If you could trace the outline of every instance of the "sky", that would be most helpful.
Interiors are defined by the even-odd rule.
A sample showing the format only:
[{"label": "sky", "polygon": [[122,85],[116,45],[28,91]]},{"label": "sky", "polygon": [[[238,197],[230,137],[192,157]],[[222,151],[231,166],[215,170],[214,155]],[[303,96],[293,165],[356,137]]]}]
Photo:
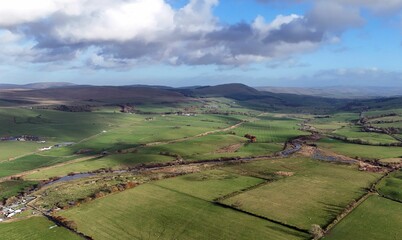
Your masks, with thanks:
[{"label": "sky", "polygon": [[313,87],[338,86],[377,86],[402,87],[402,0],[162,0],[0,0],[0,83],[24,84],[34,82],[70,82],[80,84],[107,85],[123,85],[140,84],[178,86],[213,85],[236,82],[254,86]]}]

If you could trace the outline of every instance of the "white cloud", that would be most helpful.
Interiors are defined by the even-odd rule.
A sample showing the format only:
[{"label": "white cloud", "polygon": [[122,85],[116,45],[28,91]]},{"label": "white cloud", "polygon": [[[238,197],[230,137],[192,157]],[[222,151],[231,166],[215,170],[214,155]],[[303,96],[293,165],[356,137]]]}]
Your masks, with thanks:
[{"label": "white cloud", "polygon": [[262,16],[257,16],[252,25],[255,29],[263,33],[268,33],[269,31],[276,30],[280,29],[281,25],[288,24],[295,20],[303,18],[303,16],[301,16],[294,14],[292,14],[287,16],[282,15],[278,15],[272,22],[268,23],[266,21],[264,17]]},{"label": "white cloud", "polygon": [[174,27],[174,12],[172,8],[162,0],[138,0],[134,1],[109,1],[100,8],[96,7],[99,3],[91,0],[91,4],[85,4],[85,8],[83,13],[64,22],[54,27],[54,32],[59,39],[70,42],[91,41],[125,41],[135,39],[140,39],[146,41],[154,40],[162,35],[172,31]]},{"label": "white cloud", "polygon": [[57,2],[52,0],[37,0],[33,1],[21,0],[11,0],[13,1],[5,0],[0,0],[0,26],[7,26],[14,25],[37,20],[41,18],[45,17],[54,12],[58,9]]},{"label": "white cloud", "polygon": [[188,4],[181,9],[176,12],[175,17],[175,22],[177,29],[183,32],[188,32],[192,33],[197,32],[208,32],[220,28],[217,26],[218,20],[212,13],[212,8],[218,5],[219,1],[217,0],[191,0]]},{"label": "white cloud", "polygon": [[213,15],[211,9],[218,4],[218,0],[192,0],[185,6],[181,9],[175,10],[167,3],[163,0],[37,0],[33,1],[25,0],[0,0],[0,26],[9,27],[27,23],[37,22],[53,16],[56,22],[52,24],[51,34],[63,41],[69,42],[92,41],[96,40],[105,41],[125,41],[137,38],[142,40],[149,41],[162,36],[170,34],[177,28],[182,32],[190,32],[211,31],[217,28],[216,25],[217,19]]},{"label": "white cloud", "polygon": [[[293,14],[287,15],[279,15],[269,22],[259,15],[251,24],[245,23],[231,25],[222,23],[212,10],[219,4],[219,0],[190,0],[182,9],[175,9],[165,0],[6,0],[0,0],[0,26],[11,35],[17,33],[27,41],[36,43],[32,49],[23,48],[15,43],[5,43],[5,48],[18,48],[26,50],[34,61],[43,62],[75,59],[80,52],[87,56],[89,65],[110,67],[141,62],[154,62],[172,64],[204,65],[208,64],[227,65],[239,65],[287,57],[316,49],[325,43],[337,42],[344,31],[350,28],[359,26],[362,20],[356,7],[349,9],[339,3],[343,0],[332,3],[321,1],[305,16]],[[95,48],[99,50],[91,57],[90,48]]]}]

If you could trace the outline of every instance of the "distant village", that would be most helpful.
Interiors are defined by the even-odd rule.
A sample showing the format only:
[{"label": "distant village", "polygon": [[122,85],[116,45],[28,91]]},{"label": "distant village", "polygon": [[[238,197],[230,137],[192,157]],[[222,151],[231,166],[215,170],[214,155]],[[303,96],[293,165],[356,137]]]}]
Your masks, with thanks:
[{"label": "distant village", "polygon": [[25,197],[23,197],[14,202],[10,205],[5,206],[1,206],[1,203],[0,206],[0,222],[4,221],[13,217],[17,214],[21,213],[26,210],[27,206],[28,203],[35,199],[35,197],[29,196]]},{"label": "distant village", "polygon": [[[35,142],[40,143],[42,144],[47,142],[41,137],[29,135],[21,135],[19,136],[12,136],[0,137],[0,141],[10,141],[29,142]],[[70,146],[74,144],[74,142],[62,142],[48,147],[44,147],[39,149],[41,151],[45,151],[53,149],[51,148],[56,148]]]},{"label": "distant village", "polygon": [[27,141],[34,142],[44,143],[43,139],[37,136],[27,135],[22,135],[18,136],[12,136],[0,137],[0,141],[19,141],[23,142]]}]

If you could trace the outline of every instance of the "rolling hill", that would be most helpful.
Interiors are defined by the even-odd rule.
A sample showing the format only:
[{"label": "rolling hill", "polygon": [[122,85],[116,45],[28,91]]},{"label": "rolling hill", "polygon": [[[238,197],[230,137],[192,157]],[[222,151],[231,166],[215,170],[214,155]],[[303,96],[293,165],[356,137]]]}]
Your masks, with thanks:
[{"label": "rolling hill", "polygon": [[376,87],[336,86],[332,87],[317,87],[313,88],[301,87],[258,87],[257,89],[261,91],[271,92],[276,93],[284,93],[301,95],[305,95],[330,98],[349,99],[363,99],[383,97],[389,97],[402,96],[402,88],[386,87]]},{"label": "rolling hill", "polygon": [[4,84],[1,90],[1,100],[8,102],[27,104],[38,103],[45,104],[89,104],[99,105],[129,103],[138,104],[151,103],[173,103],[193,101],[197,98],[223,97],[235,100],[239,104],[245,107],[266,111],[283,111],[290,110],[302,113],[315,113],[319,114],[328,112],[343,111],[353,111],[358,112],[363,110],[370,109],[397,107],[402,105],[402,97],[362,99],[344,99],[288,93],[281,93],[265,91],[260,91],[254,88],[241,84],[226,84],[214,86],[208,86],[180,88],[171,88],[163,86],[147,86],[143,85],[133,86],[93,86],[73,85],[66,83],[58,84],[44,83],[38,84],[28,84],[13,90],[8,84],[8,89]]}]

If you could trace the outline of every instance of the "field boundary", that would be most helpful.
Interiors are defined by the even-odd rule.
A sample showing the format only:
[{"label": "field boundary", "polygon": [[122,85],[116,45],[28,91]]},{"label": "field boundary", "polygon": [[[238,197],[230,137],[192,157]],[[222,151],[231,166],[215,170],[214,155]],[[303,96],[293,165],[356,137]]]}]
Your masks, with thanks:
[{"label": "field boundary", "polygon": [[276,220],[272,219],[253,213],[227,205],[223,203],[219,202],[211,202],[214,204],[224,208],[239,212],[258,218],[274,223],[291,229],[296,231],[305,233],[310,235],[310,233],[308,230],[300,228],[296,226],[290,225]]},{"label": "field boundary", "polygon": [[[183,192],[166,187],[155,184],[149,183],[160,188],[180,194],[193,198],[201,200],[218,206],[223,208],[228,209],[252,216],[258,218],[277,224],[285,227],[294,230],[305,233],[310,234],[308,230],[303,229],[296,226],[291,225],[272,219],[256,214],[240,209],[225,204],[214,200],[211,201],[200,198],[187,193],[183,193]],[[267,183],[263,182],[263,183],[255,185],[250,188],[257,187]]]},{"label": "field boundary", "polygon": [[376,195],[380,196],[381,195],[377,192],[376,187],[383,179],[389,175],[392,171],[389,171],[378,179],[372,183],[372,184],[366,193],[359,198],[357,199],[352,201],[341,213],[336,216],[332,222],[325,227],[324,232],[324,236],[330,232],[334,227],[351,213],[359,206],[371,196]]},{"label": "field boundary", "polygon": [[238,195],[244,193],[258,188],[262,186],[266,185],[275,181],[276,180],[269,181],[271,180],[265,180],[264,178],[264,181],[256,185],[251,186],[247,188],[242,189],[228,194],[214,199],[213,202],[220,202],[222,201]]},{"label": "field boundary", "polygon": [[64,223],[58,220],[51,215],[48,214],[33,206],[30,205],[28,206],[35,210],[39,212],[46,218],[50,221],[57,225],[57,226],[62,227],[73,233],[78,236],[82,238],[83,239],[89,240],[93,240],[93,238],[82,233],[68,226]]},{"label": "field boundary", "polygon": [[378,193],[379,196],[381,197],[389,200],[392,201],[402,204],[402,201],[400,200],[389,197],[383,194]]}]

